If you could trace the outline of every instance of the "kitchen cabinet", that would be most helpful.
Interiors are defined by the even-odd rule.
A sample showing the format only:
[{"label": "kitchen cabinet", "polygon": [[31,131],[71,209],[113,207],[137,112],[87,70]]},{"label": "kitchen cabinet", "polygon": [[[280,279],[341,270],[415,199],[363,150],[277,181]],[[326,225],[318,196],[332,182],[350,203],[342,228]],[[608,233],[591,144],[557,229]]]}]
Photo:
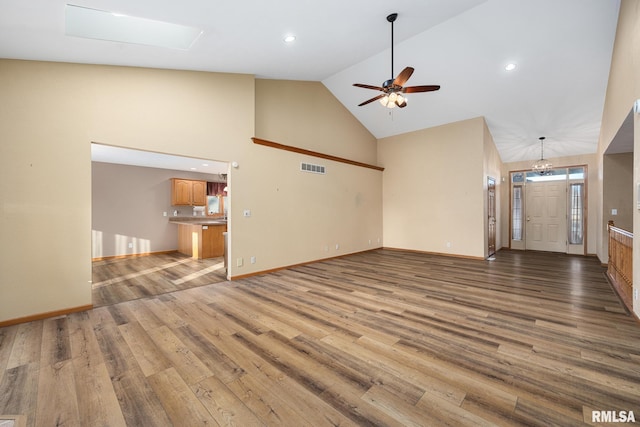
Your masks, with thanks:
[{"label": "kitchen cabinet", "polygon": [[227,229],[226,223],[209,224],[187,223],[178,223],[178,252],[192,257],[198,259],[221,257],[224,255],[224,233]]},{"label": "kitchen cabinet", "polygon": [[206,191],[207,185],[206,181],[172,178],[171,202],[172,206],[206,206]]}]

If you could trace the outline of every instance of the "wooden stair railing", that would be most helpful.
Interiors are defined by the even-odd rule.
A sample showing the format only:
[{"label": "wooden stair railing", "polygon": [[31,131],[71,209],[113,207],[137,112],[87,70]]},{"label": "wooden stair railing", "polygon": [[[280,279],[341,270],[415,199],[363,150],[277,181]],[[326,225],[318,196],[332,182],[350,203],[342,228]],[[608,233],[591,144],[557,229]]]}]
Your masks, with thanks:
[{"label": "wooden stair railing", "polygon": [[628,310],[633,314],[633,295],[632,257],[633,237],[633,233],[619,228],[615,227],[613,221],[608,222],[609,239],[607,275],[611,281],[613,286]]}]

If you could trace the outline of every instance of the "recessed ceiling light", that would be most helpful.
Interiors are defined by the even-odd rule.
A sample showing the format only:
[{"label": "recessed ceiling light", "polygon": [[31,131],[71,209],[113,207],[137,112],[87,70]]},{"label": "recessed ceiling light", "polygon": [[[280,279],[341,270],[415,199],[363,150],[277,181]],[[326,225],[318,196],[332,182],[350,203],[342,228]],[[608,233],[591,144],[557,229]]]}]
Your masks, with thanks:
[{"label": "recessed ceiling light", "polygon": [[207,163],[203,163],[202,166],[207,167],[210,165]]},{"label": "recessed ceiling light", "polygon": [[198,170],[194,167],[190,167],[190,170]]},{"label": "recessed ceiling light", "polygon": [[515,69],[516,68],[516,64],[514,63],[510,63],[506,65],[505,68],[506,71],[511,71]]},{"label": "recessed ceiling light", "polygon": [[93,9],[67,4],[65,9],[66,21],[65,35],[108,41],[145,45],[185,50],[189,49],[202,33],[201,29],[165,22],[129,16],[117,13]]},{"label": "recessed ceiling light", "polygon": [[284,37],[284,39],[283,39],[285,43],[291,43],[295,41],[296,40],[296,36],[292,35],[287,35],[289,36]]}]

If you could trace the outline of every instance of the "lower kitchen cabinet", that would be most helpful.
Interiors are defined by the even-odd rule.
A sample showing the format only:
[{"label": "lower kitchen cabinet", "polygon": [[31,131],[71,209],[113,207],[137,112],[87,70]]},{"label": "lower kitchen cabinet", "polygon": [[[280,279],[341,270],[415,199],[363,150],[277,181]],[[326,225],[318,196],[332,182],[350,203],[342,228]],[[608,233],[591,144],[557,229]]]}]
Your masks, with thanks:
[{"label": "lower kitchen cabinet", "polygon": [[184,224],[182,223],[178,225],[178,251],[183,254],[199,259],[221,257],[224,255],[224,238],[223,234],[227,229],[226,224],[203,225],[199,224]]}]

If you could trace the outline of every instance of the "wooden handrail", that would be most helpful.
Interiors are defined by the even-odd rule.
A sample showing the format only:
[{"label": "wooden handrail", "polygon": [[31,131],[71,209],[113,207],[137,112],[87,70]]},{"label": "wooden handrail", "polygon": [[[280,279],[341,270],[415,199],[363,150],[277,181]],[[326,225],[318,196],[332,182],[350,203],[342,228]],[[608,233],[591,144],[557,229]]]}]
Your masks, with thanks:
[{"label": "wooden handrail", "polygon": [[608,221],[609,241],[607,274],[620,298],[628,310],[633,314],[633,299],[632,295],[633,289],[632,259],[633,237],[633,233],[619,228],[615,227],[613,221]]}]

